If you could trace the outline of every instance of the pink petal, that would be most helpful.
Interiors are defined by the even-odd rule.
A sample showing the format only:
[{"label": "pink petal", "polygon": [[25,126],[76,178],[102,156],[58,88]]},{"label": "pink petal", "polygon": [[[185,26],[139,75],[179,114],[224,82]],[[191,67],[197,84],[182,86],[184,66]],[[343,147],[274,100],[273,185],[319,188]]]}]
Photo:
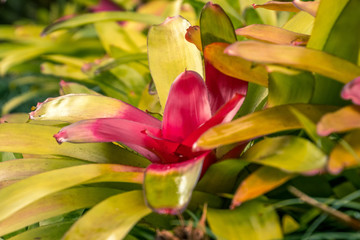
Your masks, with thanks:
[{"label": "pink petal", "polygon": [[180,142],[211,117],[211,113],[205,83],[199,74],[193,71],[185,71],[176,78],[171,87],[164,111],[163,126],[163,137],[170,140]]},{"label": "pink petal", "polygon": [[223,123],[230,122],[237,112],[241,106],[244,100],[244,96],[239,94],[235,94],[235,96],[218,110],[212,118],[207,121],[200,127],[196,130],[183,141],[182,144],[183,145],[191,147],[196,140],[206,131],[210,128],[216,125]]},{"label": "pink petal", "polygon": [[205,65],[206,85],[208,89],[209,95],[209,99],[211,107],[211,112],[214,114],[220,107],[233,98],[236,93],[243,95],[246,95],[248,86],[248,83],[239,79],[234,78],[224,74],[218,70],[212,65],[207,61],[205,59]]},{"label": "pink petal", "polygon": [[[113,118],[99,118],[101,119],[86,120],[80,121],[63,128],[60,132],[54,135],[58,143],[69,142],[78,143],[101,142],[120,142],[130,147],[133,147],[133,149],[146,157],[153,162],[161,162],[160,158],[156,154],[151,154],[155,148],[160,146],[154,146],[154,140],[145,132],[150,132],[155,135],[160,135],[160,129],[149,125],[123,119]],[[160,150],[165,152],[166,150]]]},{"label": "pink petal", "polygon": [[358,77],[353,80],[345,85],[341,93],[341,97],[344,99],[348,100],[352,100],[353,103],[357,105],[360,105],[360,77]]}]

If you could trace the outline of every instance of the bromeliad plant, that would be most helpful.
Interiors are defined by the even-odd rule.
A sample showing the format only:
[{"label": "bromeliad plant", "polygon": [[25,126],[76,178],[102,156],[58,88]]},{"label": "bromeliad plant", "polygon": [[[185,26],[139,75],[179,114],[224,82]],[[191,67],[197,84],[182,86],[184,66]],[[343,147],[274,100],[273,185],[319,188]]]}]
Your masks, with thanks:
[{"label": "bromeliad plant", "polygon": [[[120,238],[153,239],[157,228],[172,230],[168,222],[175,217],[153,213],[177,214],[183,212],[192,216],[197,207],[207,203],[206,219],[210,230],[194,216],[201,233],[206,232],[211,238],[226,239],[281,239],[285,235],[308,240],[322,222],[317,237],[330,237],[329,228],[342,238],[350,237],[349,228],[358,229],[360,225],[356,218],[357,206],[353,201],[359,197],[357,168],[360,151],[359,144],[359,107],[344,101],[339,97],[350,98],[357,104],[358,96],[356,91],[360,70],[358,59],[360,35],[353,36],[360,24],[356,11],[360,6],[357,0],[338,1],[329,0],[318,2],[260,2],[245,12],[245,20],[258,23],[234,30],[230,19],[218,5],[208,3],[201,12],[199,27],[191,25],[181,17],[168,18],[165,22],[150,29],[148,35],[148,54],[149,66],[163,112],[157,115],[162,121],[120,100],[100,95],[78,84],[61,82],[62,96],[49,99],[37,106],[28,123],[11,123],[11,118],[2,119],[5,123],[0,125],[0,150],[5,152],[3,159],[22,158],[0,163],[3,179],[0,194],[0,236],[39,222],[39,227],[17,235],[13,239],[27,239],[50,234],[52,239],[116,239]],[[297,12],[281,27],[276,27],[275,13],[266,9]],[[334,218],[328,220],[318,209],[303,207],[300,200],[291,198],[288,191]],[[158,237],[181,235],[177,228],[170,232],[158,232]],[[233,20],[240,26],[243,20],[225,5]],[[67,27],[66,21],[47,28],[48,32]],[[184,225],[180,232],[194,237],[195,230]],[[245,9],[249,2],[242,0],[239,9]],[[339,174],[343,169],[350,167],[338,177],[326,173]],[[337,210],[345,205],[347,212]]]}]

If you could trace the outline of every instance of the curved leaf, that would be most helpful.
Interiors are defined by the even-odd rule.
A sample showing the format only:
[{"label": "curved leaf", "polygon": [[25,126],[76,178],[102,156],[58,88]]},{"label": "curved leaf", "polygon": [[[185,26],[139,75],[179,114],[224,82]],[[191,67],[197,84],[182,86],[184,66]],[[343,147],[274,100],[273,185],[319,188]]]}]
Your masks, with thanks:
[{"label": "curved leaf", "polygon": [[63,239],[66,240],[80,240],[87,239],[91,240],[108,239],[123,239],[135,224],[143,217],[152,212],[145,204],[143,199],[143,195],[141,191],[132,191],[130,192],[122,193],[109,198],[97,205],[84,215],[81,219],[76,222],[66,234]]},{"label": "curved leaf", "polygon": [[333,174],[337,174],[341,172],[345,168],[352,167],[360,165],[360,130],[356,130],[346,135],[341,142],[337,145],[335,147],[331,153],[329,159],[328,167],[328,171]]},{"label": "curved leaf", "polygon": [[0,164],[0,189],[8,185],[25,178],[34,175],[51,170],[69,167],[86,163],[85,161],[76,160],[72,159],[52,158],[27,158],[23,159],[18,159],[2,162]]},{"label": "curved leaf", "polygon": [[148,160],[132,153],[120,147],[110,143],[73,144],[67,143],[59,145],[52,136],[62,128],[57,127],[22,123],[7,123],[5,124],[0,124],[0,151],[33,154],[43,154],[67,156],[70,157],[94,162],[105,163],[119,163],[129,165],[145,167],[149,164]]},{"label": "curved leaf", "polygon": [[30,118],[34,120],[54,120],[70,122],[74,122],[86,119],[103,118],[121,118],[143,123],[158,127],[162,124],[159,120],[144,112],[136,108],[131,105],[116,99],[100,95],[76,94],[70,94],[54,98],[49,98],[42,103],[38,104],[35,111],[30,113]]},{"label": "curved leaf", "polygon": [[159,96],[161,106],[164,108],[171,85],[178,75],[185,70],[192,70],[198,72],[202,77],[203,75],[202,59],[199,50],[185,39],[186,29],[190,27],[190,23],[181,17],[172,17],[163,22],[162,24],[154,26],[149,30],[148,37],[148,48],[149,68]]},{"label": "curved leaf", "polygon": [[33,239],[50,240],[54,240],[61,239],[65,232],[70,228],[73,223],[74,222],[62,222],[60,223],[59,223],[43,226],[36,228],[28,230],[11,238],[8,239],[11,240],[26,240]]},{"label": "curved leaf", "polygon": [[0,190],[0,198],[2,202],[0,206],[0,221],[4,220],[18,211],[40,199],[46,196],[77,185],[89,182],[96,182],[99,177],[114,173],[120,176],[120,179],[116,179],[116,181],[130,182],[137,183],[141,183],[143,179],[143,169],[134,167],[111,164],[87,164],[89,165],[78,166],[55,170],[39,174],[20,181]]},{"label": "curved leaf", "polygon": [[275,168],[265,166],[258,169],[252,173],[244,180],[242,182],[236,191],[232,201],[231,208],[234,208],[245,202],[258,197],[272,190],[281,185],[293,177],[294,175],[285,172],[276,168]]},{"label": "curved leaf", "polygon": [[349,82],[360,75],[360,67],[347,61],[324,52],[295,46],[277,45],[253,41],[244,41],[242,42],[237,42],[229,46],[225,51],[227,54],[244,58],[250,61],[265,63],[280,64],[285,66],[289,66],[308,71],[311,71],[331,78],[343,83]]},{"label": "curved leaf", "polygon": [[258,40],[266,42],[279,44],[290,45],[306,45],[306,44],[310,37],[310,35],[298,33],[281,28],[269,25],[257,24],[253,24],[236,30],[236,34],[242,36],[246,37],[250,39]]},{"label": "curved leaf", "polygon": [[150,24],[158,24],[163,21],[163,17],[155,16],[156,15],[143,14],[132,12],[120,12],[104,12],[84,14],[79,16],[76,16],[67,20],[61,21],[56,22],[48,26],[43,30],[42,35],[46,35],[50,33],[61,29],[65,29],[77,27],[88,24],[103,21],[126,21],[124,20],[132,21],[136,21],[145,23]]},{"label": "curved leaf", "polygon": [[317,133],[322,136],[326,136],[334,132],[343,132],[348,131],[354,129],[360,128],[360,106],[352,105],[342,108],[336,112],[325,114],[317,125]]},{"label": "curved leaf", "polygon": [[251,62],[244,59],[224,54],[224,51],[229,44],[217,42],[207,45],[205,48],[204,54],[204,58],[219,71],[229,76],[246,81],[255,83],[263,86],[267,86],[268,74],[264,66],[260,65],[253,66]]},{"label": "curved leaf", "polygon": [[295,5],[291,2],[287,2],[273,1],[269,1],[263,4],[253,4],[253,7],[256,8],[264,8],[269,10],[282,11],[294,12],[298,12],[301,10],[294,6]]},{"label": "curved leaf", "polygon": [[210,129],[201,136],[195,144],[193,148],[200,149],[209,149],[228,144],[247,140],[273,133],[281,131],[302,128],[302,126],[294,115],[289,107],[293,107],[315,122],[317,122],[326,112],[334,111],[336,107],[321,105],[297,104],[291,104],[289,105],[283,105],[270,108],[255,112],[235,120],[229,123],[219,125]]},{"label": "curved leaf", "polygon": [[0,234],[1,236],[35,223],[39,222],[46,219],[70,212],[79,209],[88,208],[113,195],[119,193],[119,190],[102,188],[88,187],[78,188],[68,189],[42,198],[34,202],[2,221],[0,221]]},{"label": "curved leaf", "polygon": [[213,233],[216,235],[217,239],[244,240],[252,239],[253,240],[265,240],[282,239],[282,233],[278,217],[273,208],[259,201],[251,201],[244,204],[234,210],[227,210],[213,209],[209,208],[207,214],[207,220]]},{"label": "curved leaf", "polygon": [[291,172],[311,174],[319,172],[324,168],[327,161],[327,156],[318,148],[314,144],[307,140],[296,136],[279,136],[281,137],[266,138],[252,146],[241,158],[247,161],[253,162],[277,168],[287,172]]},{"label": "curved leaf", "polygon": [[83,85],[77,83],[71,82],[66,82],[63,80],[61,80],[60,83],[60,93],[61,95],[74,94],[72,93],[79,94],[85,94],[102,95],[92,90]]}]

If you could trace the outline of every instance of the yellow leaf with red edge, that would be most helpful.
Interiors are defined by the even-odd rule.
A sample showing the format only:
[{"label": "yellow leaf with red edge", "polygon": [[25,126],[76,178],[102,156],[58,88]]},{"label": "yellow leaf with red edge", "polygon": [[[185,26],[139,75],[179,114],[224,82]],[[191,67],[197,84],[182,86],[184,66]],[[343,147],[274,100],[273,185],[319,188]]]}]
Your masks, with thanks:
[{"label": "yellow leaf with red edge", "polygon": [[271,1],[269,1],[263,4],[253,4],[253,7],[256,8],[262,8],[270,10],[281,11],[294,12],[298,12],[301,10],[295,6],[294,5],[292,2]]},{"label": "yellow leaf with red edge", "polygon": [[253,24],[242,28],[236,29],[236,34],[242,36],[252,39],[271,43],[289,45],[306,45],[306,44],[310,37],[310,35],[298,33],[281,28],[269,25],[259,24]]},{"label": "yellow leaf with red edge", "polygon": [[243,181],[237,189],[235,193],[234,197],[232,201],[231,208],[234,208],[244,202],[253,199],[262,195],[272,190],[281,185],[290,179],[295,175],[293,174],[287,173],[279,169],[266,166],[263,166],[252,173]]},{"label": "yellow leaf with red edge", "polygon": [[268,74],[264,66],[260,65],[254,66],[251,62],[246,60],[242,58],[235,57],[224,54],[224,51],[229,44],[225,43],[216,42],[211,44],[210,44],[205,47],[204,55],[205,59],[217,69],[226,75],[246,81],[255,83],[264,86],[268,86]]},{"label": "yellow leaf with red edge", "polygon": [[349,105],[335,112],[326,114],[322,117],[320,121],[317,125],[317,133],[322,136],[326,136],[334,132],[343,132],[358,128],[360,128],[360,106],[353,105]]},{"label": "yellow leaf with red edge", "polygon": [[263,63],[279,64],[313,72],[329,77],[343,83],[349,82],[360,75],[360,67],[350,62],[343,59],[321,51],[296,46],[278,45],[254,41],[243,41],[241,42],[237,42],[229,46],[224,52],[232,56],[237,56],[245,59],[251,61]]},{"label": "yellow leaf with red edge", "polygon": [[338,143],[330,154],[329,159],[328,167],[328,171],[333,174],[337,174],[341,172],[345,168],[354,167],[360,165],[360,130],[356,130],[348,134]]}]

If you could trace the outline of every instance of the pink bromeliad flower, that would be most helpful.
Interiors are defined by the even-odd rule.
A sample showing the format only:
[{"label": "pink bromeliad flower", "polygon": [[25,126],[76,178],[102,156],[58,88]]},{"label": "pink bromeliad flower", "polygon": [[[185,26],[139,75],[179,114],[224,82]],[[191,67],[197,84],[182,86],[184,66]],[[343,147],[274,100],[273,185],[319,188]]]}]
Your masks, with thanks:
[{"label": "pink bromeliad flower", "polygon": [[[126,111],[119,117],[100,118],[80,121],[63,128],[60,132],[54,135],[58,143],[68,142],[77,143],[102,142],[120,142],[147,158],[153,163],[146,168],[146,173],[164,174],[181,169],[187,169],[198,164],[200,170],[193,181],[197,182],[201,169],[203,173],[215,159],[215,155],[210,151],[198,151],[192,147],[196,140],[208,129],[218,124],[231,121],[239,109],[247,91],[247,82],[242,81],[222,74],[214,68],[207,69],[211,72],[205,83],[200,75],[193,71],[185,71],[176,78],[171,87],[164,111],[163,122],[130,105],[126,105]],[[175,214],[185,208],[187,203],[181,203],[176,207],[164,207],[154,206],[148,196],[148,205],[160,213]],[[189,191],[193,190],[194,184]]]}]

